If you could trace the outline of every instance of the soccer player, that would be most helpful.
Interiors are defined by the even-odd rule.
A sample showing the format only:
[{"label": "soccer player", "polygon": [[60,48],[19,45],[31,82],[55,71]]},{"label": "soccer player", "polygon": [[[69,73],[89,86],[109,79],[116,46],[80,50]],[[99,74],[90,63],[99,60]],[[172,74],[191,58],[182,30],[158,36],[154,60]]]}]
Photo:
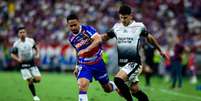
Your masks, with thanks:
[{"label": "soccer player", "polygon": [[39,49],[36,45],[35,41],[31,38],[27,37],[27,32],[25,28],[26,27],[21,27],[17,30],[19,38],[19,39],[14,42],[13,47],[11,53],[11,57],[19,64],[21,71],[22,76],[24,80],[28,81],[28,86],[33,96],[33,100],[36,101],[40,101],[39,97],[37,96],[36,95],[34,84],[35,83],[39,83],[41,79],[41,75],[39,71],[37,66],[34,64],[34,60],[35,58],[39,58]]},{"label": "soccer player", "polygon": [[141,61],[139,53],[140,45],[140,38],[143,37],[147,38],[149,43],[156,47],[156,48],[160,53],[162,56],[166,56],[165,55],[161,50],[159,45],[152,35],[147,32],[145,27],[143,23],[132,20],[131,9],[129,6],[124,5],[122,6],[121,6],[119,10],[119,14],[120,22],[116,23],[113,27],[112,30],[102,35],[102,41],[106,41],[112,38],[116,37],[117,41],[118,53],[119,66],[121,66],[120,70],[116,75],[114,79],[114,81],[122,96],[128,101],[133,101],[132,96],[136,97],[139,101],[148,101],[148,97],[144,92],[139,89],[138,82],[139,82],[138,77],[142,70]]},{"label": "soccer player", "polygon": [[101,52],[102,52],[100,43],[102,42],[101,37],[98,33],[92,26],[88,26],[80,24],[79,18],[74,14],[70,14],[67,18],[67,24],[68,28],[71,32],[70,33],[69,40],[71,44],[75,49],[77,53],[77,68],[75,68],[74,73],[77,76],[79,89],[79,101],[88,101],[87,92],[90,82],[92,82],[92,80],[93,76],[96,80],[98,80],[105,92],[109,93],[110,92],[114,91],[116,88],[116,87],[114,83],[115,82],[109,81],[108,75],[106,70],[105,65],[101,56]]}]

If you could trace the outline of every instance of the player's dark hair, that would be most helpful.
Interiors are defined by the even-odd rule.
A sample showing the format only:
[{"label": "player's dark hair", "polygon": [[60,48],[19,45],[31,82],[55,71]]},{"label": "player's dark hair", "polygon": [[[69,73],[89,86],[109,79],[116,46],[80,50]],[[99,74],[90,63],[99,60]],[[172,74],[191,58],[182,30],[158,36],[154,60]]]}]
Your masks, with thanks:
[{"label": "player's dark hair", "polygon": [[20,30],[25,29],[27,29],[23,26],[18,28],[17,29],[17,34]]},{"label": "player's dark hair", "polygon": [[74,19],[79,20],[78,16],[75,14],[71,14],[69,15],[68,15],[66,19],[67,19],[67,23],[69,20],[76,20]]},{"label": "player's dark hair", "polygon": [[130,7],[126,5],[122,5],[119,10],[119,14],[126,15],[130,15],[131,13],[131,8]]}]

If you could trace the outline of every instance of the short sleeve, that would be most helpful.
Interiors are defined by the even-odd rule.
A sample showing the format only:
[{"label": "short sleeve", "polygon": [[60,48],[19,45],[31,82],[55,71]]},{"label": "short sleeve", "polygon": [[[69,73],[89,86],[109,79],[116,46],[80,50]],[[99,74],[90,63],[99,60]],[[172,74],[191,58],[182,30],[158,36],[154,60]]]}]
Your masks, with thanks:
[{"label": "short sleeve", "polygon": [[116,37],[115,32],[114,34],[114,30],[111,30],[107,32],[108,37],[112,38]]},{"label": "short sleeve", "polygon": [[91,37],[96,33],[97,33],[96,29],[94,27],[90,26],[85,26],[85,29],[89,37]]},{"label": "short sleeve", "polygon": [[148,32],[145,25],[143,23],[139,23],[139,25],[141,28],[141,32],[140,36],[147,37],[149,33]]},{"label": "short sleeve", "polygon": [[11,53],[16,54],[18,53],[17,43],[16,41],[13,45],[13,46],[10,51]]},{"label": "short sleeve", "polygon": [[149,33],[148,32],[145,28],[142,28],[142,30],[140,36],[147,37]]}]

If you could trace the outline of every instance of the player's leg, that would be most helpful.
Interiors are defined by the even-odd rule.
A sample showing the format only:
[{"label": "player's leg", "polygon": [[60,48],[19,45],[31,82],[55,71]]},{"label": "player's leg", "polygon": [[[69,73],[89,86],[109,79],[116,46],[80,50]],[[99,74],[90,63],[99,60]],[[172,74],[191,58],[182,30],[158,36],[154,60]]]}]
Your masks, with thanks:
[{"label": "player's leg", "polygon": [[137,98],[138,100],[139,101],[149,101],[148,97],[144,92],[140,90],[140,88],[138,84],[139,81],[138,76],[141,74],[142,70],[142,66],[138,65],[137,64],[136,69],[132,74],[130,74],[129,78],[129,82],[130,90],[133,96]]},{"label": "player's leg", "polygon": [[78,80],[79,94],[79,101],[88,101],[87,92],[89,85],[90,81],[88,79],[84,78],[79,78]]},{"label": "player's leg", "polygon": [[130,93],[129,87],[126,85],[125,81],[126,81],[128,77],[126,72],[124,70],[120,70],[115,77],[114,80],[115,83],[120,92],[121,96],[122,96],[128,101],[133,101],[132,97]]},{"label": "player's leg", "polygon": [[117,91],[117,88],[114,82],[112,81],[107,82],[109,83],[104,84],[100,83],[102,88],[104,89],[104,92],[109,93],[113,91]]},{"label": "player's leg", "polygon": [[101,85],[101,86],[104,90],[105,92],[109,93],[116,90],[117,88],[114,82],[113,81],[109,81],[109,79],[106,68],[105,69],[105,64],[102,60],[97,64],[95,65],[90,69],[94,72],[92,72],[95,79],[98,80]]},{"label": "player's leg", "polygon": [[182,70],[183,68],[181,63],[180,62],[176,63],[178,64],[177,67],[178,65],[177,70],[178,83],[178,88],[181,88],[182,86]]},{"label": "player's leg", "polygon": [[32,78],[31,71],[30,73],[29,69],[25,68],[26,69],[21,69],[21,72],[23,79],[27,81],[28,83],[27,82],[28,86],[29,90],[30,90],[33,97],[37,96],[36,95],[35,89]]},{"label": "player's leg", "polygon": [[171,88],[175,88],[177,79],[177,75],[176,70],[177,72],[177,67],[174,61],[172,61],[171,73],[172,83],[172,84]]},{"label": "player's leg", "polygon": [[41,75],[39,70],[37,66],[34,66],[30,68],[31,73],[33,77],[33,82],[35,83],[39,83],[41,80]]},{"label": "player's leg", "polygon": [[78,77],[77,75],[78,80],[79,94],[79,100],[77,101],[88,101],[87,92],[89,85],[92,80],[92,76],[91,72],[89,68],[92,68],[86,65],[80,65],[83,66],[78,68],[79,73],[78,71]]},{"label": "player's leg", "polygon": [[140,90],[138,83],[139,82],[134,82],[136,83],[132,83],[130,88],[132,95],[138,99],[138,101],[149,101],[148,97],[144,92]]},{"label": "player's leg", "polygon": [[[34,82],[32,83],[39,83],[41,80],[41,75],[37,66],[34,66],[30,68],[31,73],[33,77],[32,81]],[[40,101],[40,98],[38,96],[34,96],[33,99],[36,101]],[[34,87],[34,86],[33,85],[33,87]]]}]

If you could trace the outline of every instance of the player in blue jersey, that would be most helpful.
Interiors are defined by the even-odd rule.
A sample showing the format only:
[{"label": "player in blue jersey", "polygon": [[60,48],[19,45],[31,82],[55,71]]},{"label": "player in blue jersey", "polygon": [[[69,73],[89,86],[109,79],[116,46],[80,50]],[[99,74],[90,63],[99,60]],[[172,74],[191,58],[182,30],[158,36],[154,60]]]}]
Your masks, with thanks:
[{"label": "player in blue jersey", "polygon": [[84,25],[81,25],[79,20],[77,16],[74,14],[70,14],[67,18],[67,24],[68,28],[71,32],[70,33],[69,40],[71,44],[75,49],[77,53],[77,66],[74,71],[74,74],[77,76],[79,89],[79,101],[88,101],[87,94],[87,92],[90,82],[92,82],[93,77],[100,83],[105,92],[109,93],[110,92],[114,91],[116,88],[116,87],[114,83],[115,82],[109,81],[108,75],[106,70],[105,65],[101,56],[102,51],[101,46],[100,44],[102,40],[100,35],[98,33],[93,27]]}]

